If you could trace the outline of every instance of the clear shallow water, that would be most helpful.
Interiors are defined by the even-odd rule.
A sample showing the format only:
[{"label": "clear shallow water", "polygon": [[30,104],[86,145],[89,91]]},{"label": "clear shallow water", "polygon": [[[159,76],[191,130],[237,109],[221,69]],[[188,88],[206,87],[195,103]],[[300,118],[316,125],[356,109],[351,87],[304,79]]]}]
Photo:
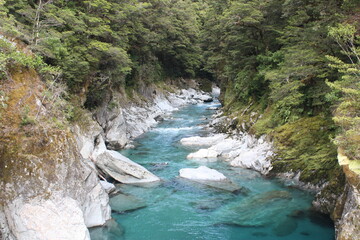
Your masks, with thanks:
[{"label": "clear shallow water", "polygon": [[[203,127],[214,112],[205,108],[215,104],[202,104],[188,106],[173,114],[156,128],[137,139],[135,149],[125,150],[120,153],[144,166],[161,178],[162,182],[153,186],[141,186],[118,185],[120,191],[137,198],[147,206],[130,212],[111,214],[120,227],[97,228],[90,231],[93,240],[188,240],[196,239],[207,240],[276,240],[280,239],[293,240],[335,240],[333,227],[330,220],[309,211],[313,195],[306,192],[284,186],[281,182],[264,178],[256,172],[249,170],[232,167],[221,161],[209,163],[187,160],[186,155],[198,149],[181,146],[178,141],[184,137],[208,134]],[[243,188],[234,193],[178,178],[179,169],[187,167],[197,167],[204,164],[221,172],[235,183]]]}]

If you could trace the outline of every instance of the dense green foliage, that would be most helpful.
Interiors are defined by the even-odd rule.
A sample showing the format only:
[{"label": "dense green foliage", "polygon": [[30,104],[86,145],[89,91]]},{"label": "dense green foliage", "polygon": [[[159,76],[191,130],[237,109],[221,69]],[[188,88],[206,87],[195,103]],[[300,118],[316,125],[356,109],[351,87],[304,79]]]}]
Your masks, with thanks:
[{"label": "dense green foliage", "polygon": [[165,0],[137,1],[133,0],[119,1],[112,0],[74,1],[52,0],[10,0],[5,2],[1,1],[1,14],[7,19],[2,24],[2,30],[7,36],[16,37],[29,44],[34,52],[43,57],[44,61],[50,65],[57,66],[62,70],[62,78],[72,93],[77,93],[85,88],[87,95],[87,107],[91,108],[95,107],[101,102],[104,91],[121,87],[135,87],[139,84],[153,82],[166,77],[193,77],[200,64],[201,56],[197,38],[199,30],[197,10],[201,8],[201,4],[180,0],[175,1]]},{"label": "dense green foliage", "polygon": [[[336,108],[334,121],[342,126],[342,132],[336,139],[336,143],[345,149],[348,155],[355,159],[359,158],[359,56],[359,43],[357,36],[360,28],[358,20],[359,2],[354,0],[346,1],[336,0],[326,1],[322,0],[310,1],[304,0],[296,1],[288,0],[256,1],[235,0],[225,1],[216,1],[210,0],[204,26],[202,30],[202,37],[206,69],[214,74],[220,80],[225,91],[223,98],[227,110],[231,112],[238,110],[242,118],[246,119],[243,110],[249,109],[253,111],[264,112],[264,117],[257,122],[253,128],[258,134],[265,133],[289,123],[302,125],[302,121],[310,117],[320,116],[324,123],[331,119],[334,106]],[[328,132],[328,140],[323,147],[330,143],[335,129],[331,128]],[[326,158],[314,151],[320,161]],[[328,126],[322,126],[321,129],[313,129],[319,133]],[[335,158],[335,152],[326,159]],[[277,130],[271,132],[276,135]]]},{"label": "dense green foliage", "polygon": [[[42,69],[66,85],[71,93],[86,96],[85,107],[91,109],[101,105],[105,95],[122,88],[133,90],[169,78],[203,78],[214,79],[222,85],[225,108],[229,113],[239,112],[238,117],[249,122],[253,111],[263,115],[249,129],[256,134],[268,133],[278,142],[279,157],[292,161],[290,154],[298,160],[284,164],[291,170],[308,169],[308,174],[323,176],[323,170],[335,165],[336,157],[333,142],[337,143],[353,159],[359,159],[360,136],[359,103],[360,92],[359,5],[358,0],[272,0],[268,1],[254,0],[110,0],[81,0],[77,1],[57,0],[0,0],[1,34],[27,44],[35,56],[19,53],[4,40],[0,40],[0,73],[6,78],[9,67],[15,63],[34,68]],[[300,140],[287,142],[294,138],[294,129],[306,132],[307,144]],[[311,123],[310,119],[316,119],[310,132],[305,131],[305,125]],[[341,127],[338,131],[333,125],[332,118]],[[204,88],[210,88],[208,82],[203,81]]]}]

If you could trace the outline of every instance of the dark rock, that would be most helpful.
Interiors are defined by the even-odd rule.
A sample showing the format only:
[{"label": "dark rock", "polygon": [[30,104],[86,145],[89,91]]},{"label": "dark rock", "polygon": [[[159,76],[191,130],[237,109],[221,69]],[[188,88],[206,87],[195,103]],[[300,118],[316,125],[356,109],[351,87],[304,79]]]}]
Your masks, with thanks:
[{"label": "dark rock", "polygon": [[164,118],[160,115],[157,116],[153,119],[158,122],[160,122],[164,121]]},{"label": "dark rock", "polygon": [[208,103],[208,102],[212,102],[213,100],[213,98],[212,97],[208,97],[208,98],[203,100],[203,102]]},{"label": "dark rock", "polygon": [[333,222],[328,215],[324,214],[314,211],[310,210],[312,211],[309,211],[309,215],[308,216],[311,222],[318,225],[325,227],[333,227],[334,223]]},{"label": "dark rock", "polygon": [[234,193],[232,194],[239,195],[241,194],[247,196],[251,191],[251,190],[245,187],[241,187],[240,189],[237,189],[231,192]]},{"label": "dark rock", "polygon": [[300,233],[300,234],[306,236],[310,236],[310,233],[303,231],[301,232]]}]

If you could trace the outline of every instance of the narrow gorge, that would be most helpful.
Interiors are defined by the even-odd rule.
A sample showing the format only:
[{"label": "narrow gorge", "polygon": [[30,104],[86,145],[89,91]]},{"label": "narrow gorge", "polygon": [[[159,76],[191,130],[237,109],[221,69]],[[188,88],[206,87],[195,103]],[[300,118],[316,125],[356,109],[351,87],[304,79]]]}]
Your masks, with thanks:
[{"label": "narrow gorge", "polygon": [[164,240],[168,239],[267,240],[360,240],[360,232],[360,5],[358,0],[269,0],[229,0],[225,1],[207,0],[83,0],[77,1],[55,0],[0,0],[0,140],[0,240]]}]

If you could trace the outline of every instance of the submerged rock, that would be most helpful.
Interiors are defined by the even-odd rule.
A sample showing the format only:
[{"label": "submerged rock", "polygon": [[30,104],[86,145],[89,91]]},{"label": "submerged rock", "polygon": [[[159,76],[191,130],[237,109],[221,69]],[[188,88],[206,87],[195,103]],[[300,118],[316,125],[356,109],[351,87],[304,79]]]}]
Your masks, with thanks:
[{"label": "submerged rock", "polygon": [[124,234],[124,230],[121,225],[118,224],[115,220],[111,219],[112,220],[107,221],[105,225],[102,227],[100,227],[94,228],[90,230],[91,234],[91,238],[97,240],[110,240],[114,239],[114,237],[118,238]]},{"label": "submerged rock", "polygon": [[[242,192],[243,188],[236,184],[228,180],[220,181],[211,181],[197,180],[197,182],[208,186],[214,188],[231,192],[235,194],[243,193]],[[245,193],[245,190],[244,191]]]},{"label": "submerged rock", "polygon": [[286,218],[282,221],[278,222],[276,225],[272,230],[275,235],[280,237],[287,236],[291,234],[296,230],[298,225],[296,220],[288,217],[289,218]]},{"label": "submerged rock", "polygon": [[133,196],[124,194],[119,194],[115,196],[110,198],[110,205],[113,211],[120,213],[128,211],[132,211],[137,209],[146,207],[146,205],[144,202],[137,198]]},{"label": "submerged rock", "polygon": [[201,181],[220,181],[227,180],[227,178],[221,173],[213,169],[211,169],[205,166],[201,166],[196,169],[190,168],[188,168],[180,169],[179,174],[180,172],[180,177],[192,180]]},{"label": "submerged rock", "polygon": [[282,221],[285,216],[282,214],[287,207],[287,202],[291,199],[291,195],[285,191],[272,191],[244,198],[241,202],[232,203],[224,206],[218,209],[216,213],[216,217],[219,221],[219,223],[223,223],[237,225],[243,227],[263,227],[278,222]]}]

